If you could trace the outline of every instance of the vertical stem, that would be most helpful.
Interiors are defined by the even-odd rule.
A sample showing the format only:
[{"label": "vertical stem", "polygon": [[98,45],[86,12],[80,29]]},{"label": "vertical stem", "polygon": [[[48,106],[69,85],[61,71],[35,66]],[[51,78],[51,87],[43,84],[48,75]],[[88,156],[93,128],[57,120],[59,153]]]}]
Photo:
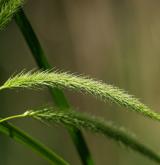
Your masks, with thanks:
[{"label": "vertical stem", "polygon": [[[26,41],[39,68],[46,69],[50,69],[52,68],[48,61],[47,60],[46,56],[35,33],[32,27],[23,10],[21,9],[20,11],[15,17],[16,22],[20,29]],[[82,134],[81,131],[75,128],[67,128],[70,134],[75,145],[80,156],[81,160],[84,165],[92,165],[94,164],[90,154],[89,150]],[[56,105],[65,110],[66,108],[67,110],[70,106],[62,91],[57,88],[49,88],[54,101]]]}]

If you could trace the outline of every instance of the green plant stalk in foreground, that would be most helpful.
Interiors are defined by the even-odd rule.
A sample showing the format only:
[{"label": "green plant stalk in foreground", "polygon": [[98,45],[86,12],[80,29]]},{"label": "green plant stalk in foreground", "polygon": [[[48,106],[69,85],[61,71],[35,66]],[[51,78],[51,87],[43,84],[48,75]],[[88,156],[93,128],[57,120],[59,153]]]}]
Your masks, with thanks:
[{"label": "green plant stalk in foreground", "polygon": [[108,101],[130,109],[130,110],[135,111],[142,114],[147,117],[160,121],[160,114],[157,113],[153,111],[148,107],[142,103],[137,99],[128,94],[124,91],[118,88],[111,85],[109,85],[100,81],[98,81],[82,76],[78,76],[64,72],[52,72],[46,71],[26,72],[22,72],[8,79],[0,88],[0,90],[4,89],[21,88],[39,89],[43,87],[44,86],[60,88],[62,89],[65,88],[79,92],[86,93],[88,93],[92,95],[101,100]]},{"label": "green plant stalk in foreground", "polygon": [[134,137],[132,133],[129,132],[123,128],[116,125],[110,122],[107,122],[99,118],[90,116],[89,115],[76,112],[72,111],[66,111],[52,110],[57,108],[45,108],[41,110],[29,110],[22,114],[8,117],[0,120],[0,122],[4,122],[4,121],[12,119],[29,117],[37,119],[43,122],[53,123],[66,125],[70,127],[75,127],[78,129],[83,128],[92,132],[96,133],[101,134],[112,139],[117,142],[119,142],[123,144],[129,148],[140,153],[141,154],[147,157],[156,162],[160,163],[160,155],[159,155],[151,149],[146,146],[145,144],[141,143]]},{"label": "green plant stalk in foreground", "polygon": [[7,123],[8,122],[4,122],[0,124],[0,132],[3,133],[13,139],[23,144],[24,144],[29,147],[37,153],[38,153],[52,164],[55,165],[69,165],[69,163],[68,163],[59,156],[56,154],[51,150],[45,146],[41,143],[34,139],[33,138],[22,131],[18,129],[12,125]]},{"label": "green plant stalk in foreground", "polygon": [[[44,52],[41,46],[35,33],[34,32],[32,27],[30,23],[22,9],[16,14],[15,18],[16,22],[22,33],[27,43],[38,66],[43,69],[50,69],[52,68],[48,62]],[[92,165],[94,164],[90,154],[89,150],[82,134],[80,131],[80,130],[74,128],[69,127],[68,130],[76,147],[82,161],[84,165]],[[54,101],[57,106],[64,110],[67,109],[69,109],[70,106],[62,91],[60,89],[52,87],[50,87],[50,91]]]}]

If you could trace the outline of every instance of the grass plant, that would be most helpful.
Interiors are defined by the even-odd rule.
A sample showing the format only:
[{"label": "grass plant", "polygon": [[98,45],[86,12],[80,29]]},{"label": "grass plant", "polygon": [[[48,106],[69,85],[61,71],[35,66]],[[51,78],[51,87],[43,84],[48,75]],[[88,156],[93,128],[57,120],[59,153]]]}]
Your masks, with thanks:
[{"label": "grass plant", "polygon": [[0,86],[0,90],[18,89],[41,90],[45,87],[49,88],[56,106],[53,108],[46,108],[35,110],[31,108],[22,114],[15,115],[0,119],[0,132],[29,147],[33,150],[38,153],[52,164],[59,165],[69,165],[69,163],[56,153],[44,145],[36,139],[33,138],[23,131],[8,123],[11,119],[26,118],[33,118],[37,120],[49,123],[64,125],[69,132],[81,159],[83,165],[93,165],[94,163],[91,155],[81,131],[83,129],[105,136],[123,144],[128,148],[137,152],[158,163],[160,163],[160,155],[145,144],[136,138],[127,130],[108,121],[96,117],[71,110],[72,109],[62,91],[64,88],[84,94],[89,94],[104,102],[109,102],[112,104],[116,104],[126,109],[137,112],[154,120],[160,121],[160,115],[134,97],[123,90],[103,82],[88,77],[67,72],[55,71],[49,63],[39,40],[23,10],[24,0],[0,0],[0,30],[3,30],[13,18],[14,18],[28,45],[37,64],[41,70],[35,71],[22,71],[16,75],[12,75],[4,84]]}]

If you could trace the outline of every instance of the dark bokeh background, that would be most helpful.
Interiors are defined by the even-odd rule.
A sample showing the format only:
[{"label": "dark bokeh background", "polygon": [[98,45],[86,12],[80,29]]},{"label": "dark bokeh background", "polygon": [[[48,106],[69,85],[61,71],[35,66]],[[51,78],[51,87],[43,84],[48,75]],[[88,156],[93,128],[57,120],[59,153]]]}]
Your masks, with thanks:
[{"label": "dark bokeh background", "polygon": [[[64,0],[28,0],[25,5],[25,11],[29,18],[37,34],[51,64],[58,69],[91,76],[124,89],[137,97],[156,111],[159,112],[160,98],[160,76],[159,78],[160,69],[160,1],[156,0],[72,0],[68,1]],[[122,125],[135,132],[141,141],[145,142],[156,151],[160,152],[159,138],[160,140],[159,124],[134,113],[125,111],[117,106],[102,103],[91,97],[65,91],[69,99],[70,103],[76,107],[78,111],[84,111],[94,115],[101,116],[107,120],[111,120],[120,125]],[[29,70],[37,67],[33,58],[21,34],[13,20],[6,29],[0,33],[0,81],[2,83],[12,74],[25,68]],[[112,141],[101,136],[90,133],[84,131],[85,136],[96,165],[108,164],[113,165],[142,165],[140,164],[150,165],[155,163],[142,156],[116,144]],[[73,165],[80,165],[79,157],[66,130],[61,127],[48,127],[38,122],[30,120],[17,120],[12,122],[39,139],[44,143],[55,150]],[[6,116],[18,113],[23,112],[28,108],[53,103],[47,89],[41,91],[30,91],[24,90],[4,91],[0,93],[1,116]],[[0,134],[0,165],[36,165],[48,165],[48,163],[30,150],[25,146],[19,144],[5,136]]]}]

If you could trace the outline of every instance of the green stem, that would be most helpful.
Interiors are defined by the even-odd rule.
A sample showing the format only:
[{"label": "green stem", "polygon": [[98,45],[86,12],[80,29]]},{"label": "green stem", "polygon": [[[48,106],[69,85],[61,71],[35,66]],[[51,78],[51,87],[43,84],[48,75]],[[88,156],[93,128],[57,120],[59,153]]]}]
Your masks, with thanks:
[{"label": "green stem", "polygon": [[[51,150],[45,146],[40,142],[39,142],[28,135],[15,127],[13,125],[6,123],[8,122],[4,122],[0,124],[0,132],[5,134],[6,135],[19,142],[23,144],[24,144],[29,147],[33,150],[38,153],[52,164],[55,165],[69,165],[69,163],[68,163],[61,158],[61,157],[56,154]],[[8,117],[7,121],[9,119]]]},{"label": "green stem", "polygon": [[[38,66],[43,69],[50,69],[52,68],[50,64],[48,62],[45,54],[35,33],[30,23],[22,9],[20,11],[15,17],[16,22],[20,29],[27,43]],[[68,130],[76,147],[82,161],[84,165],[92,165],[94,164],[90,154],[89,150],[82,134],[79,129],[73,128],[68,128]],[[54,101],[56,105],[63,109],[69,109],[69,104],[62,91],[57,88],[50,88],[50,91]]]},{"label": "green stem", "polygon": [[19,114],[21,115],[16,115],[7,117],[2,119],[0,119],[0,123],[13,119],[18,118],[28,117],[27,116],[26,114]]}]

